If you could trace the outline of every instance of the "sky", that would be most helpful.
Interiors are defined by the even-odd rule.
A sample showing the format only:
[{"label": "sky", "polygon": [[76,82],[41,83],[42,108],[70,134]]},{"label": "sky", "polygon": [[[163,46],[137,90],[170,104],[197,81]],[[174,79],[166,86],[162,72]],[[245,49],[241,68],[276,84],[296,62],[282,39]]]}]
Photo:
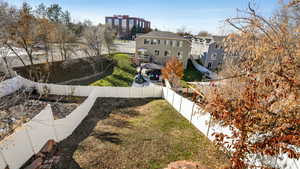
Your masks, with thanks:
[{"label": "sky", "polygon": [[[11,5],[20,6],[24,1],[29,3],[34,7],[43,2],[43,3],[47,5],[55,3],[59,4],[64,10],[68,10],[71,14],[72,18],[79,22],[87,19],[91,20],[94,24],[103,23],[105,22],[105,16],[122,15],[128,15],[136,17],[140,17],[145,19],[151,21],[151,27],[166,31],[171,31],[175,32],[179,29],[183,28],[196,34],[200,31],[207,31],[213,34],[221,34],[225,33],[224,22],[225,18],[233,17],[237,14],[236,9],[243,9],[247,8],[249,0],[7,0]],[[269,17],[278,6],[278,0],[254,0],[259,13]]]}]

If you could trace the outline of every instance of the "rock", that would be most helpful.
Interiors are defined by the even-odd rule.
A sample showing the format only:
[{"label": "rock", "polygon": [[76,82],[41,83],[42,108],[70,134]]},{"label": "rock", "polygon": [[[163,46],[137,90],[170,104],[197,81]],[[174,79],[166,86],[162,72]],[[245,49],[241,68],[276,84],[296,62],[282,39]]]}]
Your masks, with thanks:
[{"label": "rock", "polygon": [[203,166],[203,165],[200,164],[195,162],[183,161],[175,161],[177,162],[173,162],[169,164],[167,168],[164,169],[208,169],[208,168]]}]

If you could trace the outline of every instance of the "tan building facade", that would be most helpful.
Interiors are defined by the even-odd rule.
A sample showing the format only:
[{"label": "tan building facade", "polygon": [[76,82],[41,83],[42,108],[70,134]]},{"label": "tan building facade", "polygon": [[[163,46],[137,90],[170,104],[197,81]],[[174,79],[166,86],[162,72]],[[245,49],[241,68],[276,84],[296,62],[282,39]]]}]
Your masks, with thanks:
[{"label": "tan building facade", "polygon": [[140,36],[136,38],[136,57],[141,60],[145,62],[151,62],[163,65],[166,63],[169,58],[174,56],[176,57],[183,62],[185,68],[186,68],[188,59],[190,55],[191,51],[191,43],[189,40],[177,35],[177,34],[171,32],[153,31],[146,34]]}]

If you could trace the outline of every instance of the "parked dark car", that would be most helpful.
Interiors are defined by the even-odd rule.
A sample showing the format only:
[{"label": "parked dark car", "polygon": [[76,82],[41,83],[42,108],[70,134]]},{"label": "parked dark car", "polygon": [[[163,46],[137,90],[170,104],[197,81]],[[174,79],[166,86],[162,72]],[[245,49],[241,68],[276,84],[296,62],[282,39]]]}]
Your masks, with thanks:
[{"label": "parked dark car", "polygon": [[149,70],[151,71],[147,71],[146,73],[150,80],[159,80],[160,74],[161,76],[161,71],[159,70]]}]

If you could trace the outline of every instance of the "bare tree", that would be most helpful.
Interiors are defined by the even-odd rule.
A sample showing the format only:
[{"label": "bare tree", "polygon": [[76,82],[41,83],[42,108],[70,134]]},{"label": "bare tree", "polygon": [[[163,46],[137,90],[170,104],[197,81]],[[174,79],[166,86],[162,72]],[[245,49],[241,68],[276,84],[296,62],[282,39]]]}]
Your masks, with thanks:
[{"label": "bare tree", "polygon": [[108,25],[105,25],[104,33],[104,37],[105,43],[108,51],[109,57],[111,54],[111,52],[114,41],[116,37],[116,33],[114,29]]},{"label": "bare tree", "polygon": [[198,36],[209,36],[210,34],[206,31],[200,31],[198,34]]},{"label": "bare tree", "polygon": [[59,50],[62,60],[66,60],[70,57],[73,52],[74,54],[74,48],[72,47],[72,43],[76,42],[76,38],[74,34],[71,30],[69,30],[67,26],[62,24],[58,24],[56,27],[56,39],[58,43],[58,46]]},{"label": "bare tree", "polygon": [[[84,43],[84,49],[83,49],[86,54],[91,57],[92,56],[100,56],[101,54],[102,48],[105,42],[104,31],[105,33],[105,26],[104,26],[100,24],[97,26],[93,26],[87,27],[84,31],[83,35]],[[108,41],[110,44],[109,40]],[[108,37],[107,39],[109,39]]]},{"label": "bare tree", "polygon": [[17,58],[21,61],[24,66],[26,65],[24,61],[21,56],[19,56],[18,52],[15,50],[14,45],[16,45],[12,42],[11,37],[11,33],[13,32],[12,28],[16,25],[17,25],[19,18],[19,12],[14,8],[9,6],[9,4],[1,1],[0,4],[0,26],[1,24],[0,31],[0,37],[2,53],[2,56],[5,56],[6,63],[7,59],[8,53],[7,49],[11,50],[11,52],[15,54]]}]

